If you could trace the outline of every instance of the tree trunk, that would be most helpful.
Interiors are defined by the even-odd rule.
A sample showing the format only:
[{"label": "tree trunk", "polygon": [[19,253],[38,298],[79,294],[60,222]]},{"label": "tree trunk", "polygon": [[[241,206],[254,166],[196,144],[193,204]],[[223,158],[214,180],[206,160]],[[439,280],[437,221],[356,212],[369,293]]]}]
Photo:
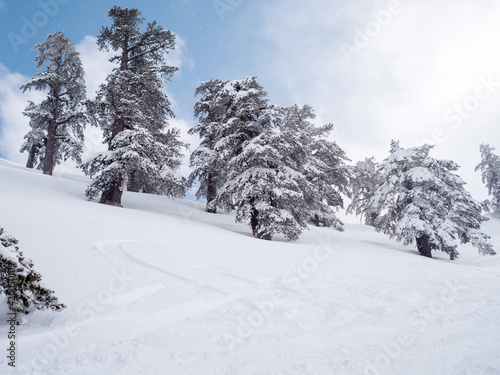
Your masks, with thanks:
[{"label": "tree trunk", "polygon": [[134,192],[140,192],[142,187],[136,177],[136,173],[135,172],[131,172],[133,173],[130,173],[127,183],[127,191]]},{"label": "tree trunk", "polygon": [[209,213],[216,213],[217,211],[217,207],[215,203],[215,200],[217,196],[217,186],[215,176],[211,173],[209,173],[207,179],[207,202],[205,211]]},{"label": "tree trunk", "polygon": [[273,237],[269,234],[267,234],[263,235],[258,233],[259,222],[258,217],[259,212],[258,211],[255,207],[252,207],[251,213],[251,217],[250,221],[252,229],[253,236],[257,238],[271,241]]},{"label": "tree trunk", "polygon": [[252,207],[251,212],[250,225],[251,223],[252,232],[255,237],[257,237],[258,218],[258,213],[257,209],[254,208],[256,207]]},{"label": "tree trunk", "polygon": [[56,127],[54,123],[50,123],[48,129],[45,147],[45,152],[43,160],[43,174],[52,175],[54,167],[54,158],[56,143]]},{"label": "tree trunk", "polygon": [[261,239],[271,241],[272,239],[271,235],[270,234],[266,234],[266,235],[259,237]]},{"label": "tree trunk", "polygon": [[32,169],[34,168],[35,160],[38,150],[39,147],[37,145],[33,144],[30,149],[28,158],[27,162],[26,167]]},{"label": "tree trunk", "polygon": [[313,221],[312,219],[314,225],[317,227],[321,226],[320,225],[320,220],[319,215],[316,214],[313,219]]},{"label": "tree trunk", "polygon": [[[101,196],[100,203],[105,204],[122,207],[121,201],[124,185],[123,187],[124,182],[123,176],[112,182],[114,183],[106,190],[104,190]],[[109,142],[108,149],[112,152],[112,142],[115,137],[119,133],[124,130],[125,121],[122,116],[114,119],[112,134]]]},{"label": "tree trunk", "polygon": [[122,186],[118,185],[113,185],[112,187],[104,191],[103,192],[99,203],[110,205],[114,206],[123,207],[121,203],[122,194],[123,194]]},{"label": "tree trunk", "polygon": [[419,252],[419,254],[427,257],[432,258],[431,249],[431,248],[428,235],[423,235],[417,238],[416,237],[417,248]]},{"label": "tree trunk", "polygon": [[368,211],[367,213],[366,211],[365,221],[365,225],[374,226],[375,226],[375,221],[377,217],[378,216],[376,212],[374,212]]},{"label": "tree trunk", "polygon": [[122,116],[118,118],[116,118],[113,123],[112,133],[109,141],[108,148],[109,149],[111,149],[111,145],[113,140],[116,136],[117,135],[125,129],[125,121]]},{"label": "tree trunk", "polygon": [[54,158],[56,151],[56,139],[58,127],[59,112],[60,100],[60,87],[56,86],[51,88],[51,94],[53,95],[54,99],[52,118],[48,124],[47,135],[45,146],[45,152],[43,160],[43,169],[42,167],[43,174],[52,175],[54,167]]}]

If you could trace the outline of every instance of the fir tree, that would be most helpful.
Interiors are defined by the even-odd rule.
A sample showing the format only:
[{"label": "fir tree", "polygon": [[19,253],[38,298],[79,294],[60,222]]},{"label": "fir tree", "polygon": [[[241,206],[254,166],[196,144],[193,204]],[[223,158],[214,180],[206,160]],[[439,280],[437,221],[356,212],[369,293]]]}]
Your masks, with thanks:
[{"label": "fir tree", "polygon": [[27,167],[32,168],[37,165],[42,169],[44,174],[52,175],[54,167],[69,158],[81,164],[81,155],[83,151],[83,131],[85,126],[86,118],[82,103],[85,99],[84,73],[81,62],[72,42],[60,32],[56,32],[47,36],[46,41],[37,45],[33,48],[39,52],[36,58],[37,70],[46,65],[46,70],[37,74],[21,87],[24,91],[33,89],[38,90],[48,90],[47,98],[37,105],[30,101],[23,114],[30,118],[30,131],[25,137],[26,141],[20,151],[29,153]]},{"label": "fir tree", "polygon": [[481,207],[464,188],[465,183],[455,172],[459,167],[454,161],[433,159],[429,155],[432,146],[427,145],[406,149],[401,148],[398,143],[392,142],[390,156],[380,164],[380,178],[375,191],[368,204],[370,210],[378,214],[374,223],[376,229],[407,245],[416,243],[419,253],[432,258],[431,250],[440,250],[449,254],[452,260],[458,255],[457,247],[459,243],[470,243],[477,248],[481,254],[495,255],[488,236],[480,232],[481,222],[488,220],[481,215]]},{"label": "fir tree", "polygon": [[346,211],[349,214],[354,213],[361,216],[363,218],[366,225],[373,226],[378,213],[371,210],[368,204],[375,191],[376,187],[380,181],[378,173],[378,166],[373,157],[357,162],[352,169],[352,178],[351,182],[352,198],[351,202]]},{"label": "fir tree", "polygon": [[194,109],[194,116],[199,121],[197,125],[189,130],[189,134],[198,134],[201,139],[199,147],[191,153],[190,162],[190,166],[193,170],[189,177],[188,184],[191,187],[197,179],[200,185],[196,193],[198,199],[206,197],[207,202],[205,211],[211,213],[217,213],[216,200],[218,189],[224,182],[224,167],[221,159],[215,149],[215,145],[220,135],[219,134],[227,112],[227,103],[218,99],[223,86],[228,82],[224,82],[217,80],[212,80],[203,83],[198,86],[195,92],[195,96],[201,97],[196,103]]},{"label": "fir tree", "polygon": [[482,176],[482,180],[488,190],[488,194],[493,197],[490,202],[486,202],[486,207],[490,207],[493,212],[500,215],[500,157],[492,152],[496,149],[487,145],[483,144],[480,146],[481,158],[481,162],[476,166],[475,171],[481,170]]},{"label": "fir tree", "polygon": [[342,180],[334,169],[341,166],[345,156],[337,145],[320,138],[332,130],[332,125],[316,128],[307,120],[314,117],[311,106],[284,108],[274,106],[265,110],[272,126],[264,127],[261,133],[244,144],[242,152],[229,160],[227,179],[218,196],[219,202],[226,202],[226,210],[232,209],[232,202],[237,202],[236,221],[250,224],[254,237],[270,240],[276,233],[280,233],[290,240],[296,240],[313,217],[325,225],[342,230],[342,223],[336,217],[332,206],[342,205],[342,200],[334,185]]},{"label": "fir tree", "polygon": [[[47,289],[41,282],[41,275],[33,269],[33,262],[29,259],[25,258],[19,249],[17,240],[6,232],[0,226],[0,294],[4,294],[10,310],[15,313],[20,313],[27,314],[34,309],[42,310],[45,309],[51,309],[58,312],[67,307],[63,304],[59,303],[58,298],[54,295],[54,291]],[[22,319],[18,318],[18,322]]]},{"label": "fir tree", "polygon": [[236,213],[236,221],[250,224],[254,236],[261,239],[271,240],[276,233],[283,233],[288,240],[296,240],[306,225],[309,216],[309,212],[306,200],[306,194],[313,195],[315,190],[311,183],[306,180],[305,176],[290,166],[294,163],[289,157],[293,150],[298,151],[296,145],[288,144],[280,132],[268,129],[247,143],[241,153],[229,162],[229,172],[227,181],[219,192],[220,200],[226,203],[226,210],[230,210],[233,206],[229,202],[238,202]]},{"label": "fir tree", "polygon": [[121,206],[121,198],[125,185],[130,182],[132,190],[158,193],[174,196],[184,195],[185,180],[176,173],[181,162],[182,150],[186,145],[179,140],[179,131],[175,129],[166,129],[168,116],[173,115],[170,109],[170,103],[163,89],[163,80],[170,78],[177,69],[166,64],[167,53],[175,47],[175,36],[154,22],[148,24],[144,33],[139,29],[144,19],[140,15],[137,9],[124,9],[114,6],[108,14],[113,21],[112,27],[103,27],[98,39],[98,45],[101,50],[111,50],[119,52],[109,60],[119,65],[107,78],[106,82],[102,85],[94,102],[89,104],[90,112],[103,131],[104,141],[108,146],[108,151],[97,155],[83,165],[84,171],[94,179],[86,192],[87,198],[92,199],[101,193],[100,203]]},{"label": "fir tree", "polygon": [[196,89],[196,94],[202,96],[195,106],[195,117],[199,119],[199,124],[190,130],[190,134],[198,134],[202,140],[200,146],[193,153],[191,157],[191,165],[194,169],[189,179],[191,185],[196,179],[201,183],[197,193],[197,197],[207,197],[206,212],[216,212],[217,205],[227,207],[235,202],[223,202],[219,199],[227,195],[218,195],[217,191],[227,179],[227,166],[230,160],[241,153],[245,145],[252,139],[260,134],[265,128],[269,128],[271,120],[271,110],[268,104],[267,94],[257,82],[255,77],[249,77],[245,79],[224,82],[218,81],[211,81],[203,83]]},{"label": "fir tree", "polygon": [[296,137],[302,149],[301,159],[297,166],[297,170],[304,174],[307,180],[312,183],[315,193],[309,199],[310,222],[317,226],[333,227],[338,230],[343,230],[343,224],[335,215],[335,210],[343,206],[343,200],[342,195],[350,196],[349,184],[350,178],[350,172],[345,163],[348,159],[344,151],[334,142],[327,139],[334,127],[331,123],[317,128],[312,122],[316,116],[312,107],[308,105],[301,106],[295,105],[289,108],[284,109],[284,116],[281,120],[281,129],[292,137]]}]

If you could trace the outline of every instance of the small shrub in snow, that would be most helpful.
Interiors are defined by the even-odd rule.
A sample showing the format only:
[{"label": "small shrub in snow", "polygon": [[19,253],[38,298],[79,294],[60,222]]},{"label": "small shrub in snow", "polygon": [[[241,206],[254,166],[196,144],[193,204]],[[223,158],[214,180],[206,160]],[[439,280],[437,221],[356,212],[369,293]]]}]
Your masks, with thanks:
[{"label": "small shrub in snow", "polygon": [[25,258],[17,245],[18,241],[13,237],[7,233],[0,226],[0,294],[4,294],[10,310],[16,313],[22,313],[27,314],[35,308],[39,310],[47,309],[51,309],[59,312],[67,306],[58,302],[58,298],[54,295],[54,291],[46,288],[41,283],[41,275],[33,269],[33,262],[29,259]]}]

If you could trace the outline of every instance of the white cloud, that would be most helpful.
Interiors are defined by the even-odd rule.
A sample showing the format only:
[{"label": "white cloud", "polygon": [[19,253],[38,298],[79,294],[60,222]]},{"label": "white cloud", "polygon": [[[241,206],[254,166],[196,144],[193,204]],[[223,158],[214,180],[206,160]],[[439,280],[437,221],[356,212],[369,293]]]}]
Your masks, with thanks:
[{"label": "white cloud", "polygon": [[179,35],[175,33],[175,46],[174,50],[170,51],[167,56],[167,65],[174,66],[179,68],[184,67],[191,71],[194,69],[195,63],[188,51],[187,45],[183,38]]},{"label": "white cloud", "polygon": [[90,98],[94,98],[99,87],[105,80],[108,74],[110,74],[115,65],[108,61],[116,53],[110,52],[100,51],[96,43],[97,38],[93,36],[85,36],[84,39],[74,46],[79,53],[85,73],[85,77],[87,92],[87,96]]},{"label": "white cloud", "polygon": [[198,146],[200,142],[198,136],[194,136],[187,133],[192,126],[191,122],[181,119],[173,118],[169,120],[169,128],[176,128],[180,130],[180,140],[188,144],[190,150],[185,152],[184,156],[180,170],[181,175],[188,177],[191,171],[189,165],[189,160],[191,152],[195,150]]},{"label": "white cloud", "polygon": [[5,66],[0,63],[0,125],[0,147],[1,153],[5,158],[15,162],[25,163],[27,159],[27,155],[23,155],[18,151],[24,142],[24,136],[29,130],[29,119],[21,114],[27,106],[29,100],[38,101],[44,96],[39,92],[28,91],[24,94],[19,87],[27,81],[27,77],[20,74],[10,72]]},{"label": "white cloud", "polygon": [[[500,4],[493,0],[484,1],[480,4],[472,0],[462,0],[451,3],[443,1],[400,2],[401,12],[391,15],[390,20],[378,29],[373,25],[394,1],[354,2],[312,0],[307,2],[293,2],[280,0],[265,6],[263,34],[270,44],[269,50],[265,51],[265,64],[258,75],[265,80],[268,92],[275,90],[266,82],[272,82],[277,87],[284,86],[289,100],[313,105],[318,115],[318,122],[335,122],[334,137],[356,161],[372,154],[381,158],[387,155],[390,139],[400,139],[403,147],[410,147],[427,138],[438,128],[445,132],[447,139],[436,146],[435,157],[454,159],[463,167],[460,172],[463,177],[477,186],[480,194],[485,191],[472,167],[480,160],[478,150],[480,142],[489,142],[500,151],[500,105],[500,87],[487,100],[483,100],[458,129],[453,129],[443,116],[446,112],[473,94],[481,79],[490,76],[500,83],[500,51],[496,46],[500,45],[500,34],[496,31],[500,22]],[[358,30],[370,32],[369,43],[346,59],[342,43],[354,46]]]}]

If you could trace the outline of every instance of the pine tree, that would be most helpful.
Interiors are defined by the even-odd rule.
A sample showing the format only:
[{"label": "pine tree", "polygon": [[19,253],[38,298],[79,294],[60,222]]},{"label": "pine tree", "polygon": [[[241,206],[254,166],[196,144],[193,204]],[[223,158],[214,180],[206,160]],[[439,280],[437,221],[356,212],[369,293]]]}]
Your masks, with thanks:
[{"label": "pine tree", "polygon": [[326,226],[333,226],[339,230],[343,230],[342,223],[336,217],[332,206],[342,205],[342,200],[334,185],[342,180],[340,171],[345,155],[335,143],[321,139],[333,128],[330,124],[316,129],[308,120],[314,117],[311,106],[284,108],[273,106],[265,110],[272,126],[264,127],[261,133],[244,144],[242,152],[229,160],[227,179],[218,196],[219,202],[226,202],[226,210],[232,209],[231,203],[237,202],[236,221],[250,223],[254,237],[270,240],[276,233],[280,233],[290,240],[296,240],[314,217]]},{"label": "pine tree", "polygon": [[227,203],[226,210],[231,210],[230,202],[238,202],[236,213],[236,221],[250,224],[254,236],[261,239],[271,240],[276,233],[283,233],[288,240],[296,240],[306,225],[309,215],[309,211],[306,199],[306,194],[313,195],[315,190],[311,183],[307,181],[304,175],[292,168],[293,162],[288,156],[295,151],[300,151],[297,145],[289,144],[279,131],[268,129],[248,142],[241,153],[230,161],[228,166],[229,170],[227,181],[219,193],[220,200]]},{"label": "pine tree", "polygon": [[83,151],[83,131],[85,127],[86,118],[83,103],[85,96],[84,73],[81,62],[72,42],[60,32],[56,32],[47,36],[45,42],[38,44],[33,48],[39,52],[35,60],[38,70],[46,64],[46,70],[38,73],[22,86],[23,91],[34,89],[42,91],[48,90],[47,98],[37,105],[30,101],[23,114],[30,118],[31,131],[25,136],[26,141],[20,151],[29,153],[27,167],[32,168],[37,165],[42,169],[44,174],[52,175],[54,167],[69,158],[81,164],[81,155]]},{"label": "pine tree", "polygon": [[191,135],[197,133],[202,139],[200,146],[193,153],[191,157],[191,165],[194,169],[189,179],[191,185],[196,179],[201,183],[197,193],[197,197],[207,197],[206,212],[216,212],[217,205],[226,207],[236,202],[224,202],[220,200],[224,195],[218,195],[217,191],[226,180],[227,173],[227,166],[230,160],[242,152],[245,144],[258,135],[266,128],[270,127],[271,115],[271,110],[268,104],[267,94],[257,82],[255,77],[249,77],[245,79],[224,82],[218,81],[211,81],[203,83],[196,89],[196,94],[202,96],[195,106],[195,116],[199,119],[199,124],[190,130]]},{"label": "pine tree", "polygon": [[26,111],[30,111],[32,108],[30,125],[31,129],[23,138],[27,140],[23,144],[20,150],[21,153],[28,152],[28,159],[25,167],[32,169],[37,165],[39,169],[43,167],[44,146],[46,136],[44,128],[44,116],[36,112],[37,105],[30,101]]},{"label": "pine tree", "polygon": [[491,202],[487,202],[487,207],[491,205],[491,209],[495,214],[500,214],[500,157],[492,152],[496,149],[487,145],[483,144],[480,146],[481,158],[481,162],[475,167],[475,171],[481,170],[482,174],[482,180],[488,190],[488,194],[492,196]]},{"label": "pine tree", "polygon": [[354,213],[358,215],[364,216],[364,221],[366,225],[373,226],[377,216],[376,212],[370,210],[370,206],[368,204],[375,191],[376,186],[380,181],[378,173],[378,166],[373,157],[357,162],[352,169],[352,178],[351,182],[352,196],[352,200],[346,211],[349,214]]},{"label": "pine tree", "polygon": [[333,227],[337,230],[343,231],[343,223],[337,218],[336,213],[337,209],[342,208],[344,203],[342,195],[349,196],[351,194],[349,189],[350,173],[345,163],[348,159],[344,151],[334,142],[325,139],[321,139],[313,143],[310,165],[311,168],[306,168],[305,174],[308,179],[313,185],[320,197],[319,201],[311,202],[310,222],[317,226]]},{"label": "pine tree", "polygon": [[392,142],[390,156],[380,164],[380,179],[375,191],[369,202],[369,209],[378,214],[374,224],[376,229],[407,245],[416,243],[419,253],[432,258],[431,250],[440,250],[449,254],[452,260],[458,255],[457,247],[459,243],[470,243],[477,248],[481,254],[495,255],[488,236],[480,232],[481,222],[488,220],[481,215],[481,207],[464,188],[465,183],[455,172],[459,167],[454,161],[433,159],[429,155],[432,146],[427,145],[406,149],[401,148],[398,143]]},{"label": "pine tree", "polygon": [[221,159],[215,149],[216,142],[227,112],[226,102],[219,100],[220,92],[226,83],[218,80],[212,80],[203,83],[198,86],[195,92],[195,96],[201,96],[194,106],[194,116],[199,121],[197,125],[189,130],[189,134],[198,134],[201,139],[199,147],[191,153],[190,162],[190,167],[194,168],[188,179],[188,185],[192,186],[197,179],[200,185],[196,193],[196,198],[201,198],[206,197],[207,202],[205,211],[211,213],[217,213],[216,200],[218,189],[224,182],[224,167]]},{"label": "pine tree", "polygon": [[[29,259],[25,258],[19,249],[17,240],[0,227],[0,294],[4,294],[10,310],[15,313],[20,313],[27,314],[34,309],[42,310],[45,309],[51,309],[58,312],[64,309],[66,306],[60,303],[52,290],[47,289],[41,282],[41,275],[33,269],[33,262]],[[18,318],[18,322],[22,319]]]},{"label": "pine tree", "polygon": [[327,124],[317,128],[312,122],[316,116],[312,107],[308,105],[301,106],[295,105],[284,110],[281,127],[285,132],[283,133],[297,138],[303,152],[301,162],[297,164],[297,170],[304,174],[307,180],[313,185],[315,192],[309,199],[310,222],[317,226],[333,227],[338,230],[343,230],[343,223],[335,216],[335,210],[344,206],[342,195],[350,196],[350,172],[345,163],[349,160],[344,151],[334,142],[326,139],[333,130],[333,124]]},{"label": "pine tree", "polygon": [[102,128],[104,135],[104,141],[108,146],[108,151],[97,155],[83,165],[84,171],[94,179],[86,192],[87,198],[92,199],[101,193],[100,203],[120,206],[124,187],[129,180],[132,190],[158,193],[173,196],[183,196],[185,189],[185,180],[176,173],[181,163],[182,149],[188,147],[179,140],[179,131],[175,129],[166,129],[168,116],[173,116],[170,107],[170,103],[163,89],[163,80],[170,78],[177,69],[166,64],[166,54],[175,47],[175,36],[153,22],[148,24],[144,33],[139,30],[143,20],[138,9],[124,9],[114,6],[108,14],[113,21],[112,27],[103,27],[98,39],[98,45],[101,50],[111,50],[119,52],[109,60],[119,64],[101,86],[95,101],[89,104],[89,111]]}]

